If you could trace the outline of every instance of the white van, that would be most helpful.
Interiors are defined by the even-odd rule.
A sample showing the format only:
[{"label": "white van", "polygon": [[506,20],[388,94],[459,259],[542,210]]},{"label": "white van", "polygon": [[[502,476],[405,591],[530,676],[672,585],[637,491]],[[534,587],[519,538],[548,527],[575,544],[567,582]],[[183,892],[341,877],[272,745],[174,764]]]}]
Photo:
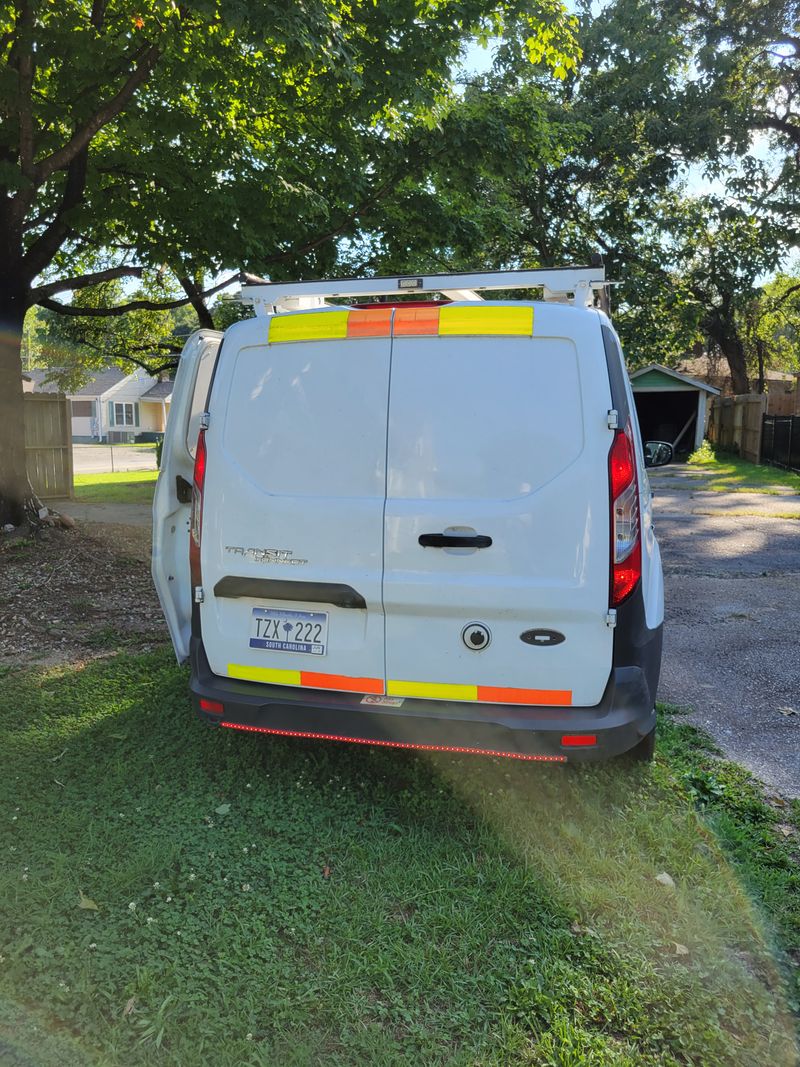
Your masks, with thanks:
[{"label": "white van", "polygon": [[[224,728],[268,734],[561,762],[605,759],[627,752],[645,760],[652,756],[663,615],[663,586],[643,449],[620,346],[608,316],[594,303],[605,295],[602,267],[258,285],[242,290],[257,314],[224,332],[197,331],[181,355],[154,503],[153,576],[179,661],[190,660],[192,701],[201,717]],[[542,288],[543,300],[486,300],[481,292]]]}]

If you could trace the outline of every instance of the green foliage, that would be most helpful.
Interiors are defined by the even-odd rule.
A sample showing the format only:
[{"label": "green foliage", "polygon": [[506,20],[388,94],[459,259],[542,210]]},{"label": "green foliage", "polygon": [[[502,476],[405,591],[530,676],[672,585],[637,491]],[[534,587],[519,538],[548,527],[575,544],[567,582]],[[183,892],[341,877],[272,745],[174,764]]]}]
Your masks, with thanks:
[{"label": "green foliage", "polygon": [[146,279],[143,286],[126,294],[120,279],[76,291],[72,306],[87,310],[87,316],[66,316],[44,309],[38,309],[30,324],[26,323],[26,334],[34,334],[38,348],[38,366],[50,367],[54,381],[67,391],[79,387],[95,372],[112,364],[119,365],[128,374],[138,365],[154,375],[175,365],[186,337],[198,324],[194,311],[189,306],[159,311],[140,309],[120,315],[96,317],[90,314],[94,310],[113,308],[124,302],[143,299],[167,302],[178,297],[175,287],[169,288],[154,277]]},{"label": "green foliage", "polygon": [[757,356],[759,342],[762,347],[766,367],[792,373],[800,372],[800,275],[779,273],[772,281],[763,286],[762,292],[753,302],[748,321],[752,328],[751,345],[753,356]]},{"label": "green foliage", "polygon": [[215,327],[220,330],[224,330],[235,322],[253,317],[254,313],[252,306],[241,303],[237,294],[221,294],[216,300],[211,310]]},{"label": "green foliage", "polygon": [[[186,672],[163,651],[47,671],[13,672],[5,681],[0,884],[3,965],[0,971],[0,1035],[20,1060],[47,1064],[313,1064],[605,1064],[629,1067],[792,1062],[794,1044],[777,947],[797,946],[797,879],[790,848],[746,774],[712,759],[688,728],[666,722],[660,760],[652,768],[573,771],[484,759],[425,756],[370,748],[237,735],[197,722],[189,709]],[[692,788],[703,779],[702,819],[693,810]],[[671,873],[674,888],[656,881],[660,872]]]},{"label": "green foliage", "polygon": [[714,449],[708,439],[704,439],[700,447],[693,452],[687,459],[687,464],[694,465],[708,466],[715,463],[717,459]]},{"label": "green foliage", "polygon": [[[69,228],[48,261],[57,277],[80,266],[86,251],[135,253],[139,264],[189,277],[233,265],[281,274],[323,270],[336,260],[332,237],[357,230],[361,205],[383,197],[385,183],[415,156],[414,139],[435,126],[452,105],[451,66],[472,34],[497,34],[512,22],[533,58],[561,75],[575,66],[573,24],[555,0],[533,5],[514,0],[443,0],[421,4],[411,0],[352,4],[331,0],[317,0],[301,5],[248,4],[222,0],[191,9],[148,0],[90,7],[81,0],[65,0],[56,7],[37,6],[28,23],[7,4],[0,15],[0,32],[11,61],[0,81],[0,105],[9,117],[5,135],[12,151],[0,174],[0,189],[25,191],[27,169],[48,167],[83,123],[96,123],[101,107],[140,66],[141,82],[127,104],[90,139],[79,201],[69,207]],[[24,247],[29,250],[59,216],[66,190],[66,165],[48,183],[37,183]],[[14,65],[26,61],[33,46],[32,91],[20,100]],[[33,129],[32,160],[26,137],[26,124]]]}]

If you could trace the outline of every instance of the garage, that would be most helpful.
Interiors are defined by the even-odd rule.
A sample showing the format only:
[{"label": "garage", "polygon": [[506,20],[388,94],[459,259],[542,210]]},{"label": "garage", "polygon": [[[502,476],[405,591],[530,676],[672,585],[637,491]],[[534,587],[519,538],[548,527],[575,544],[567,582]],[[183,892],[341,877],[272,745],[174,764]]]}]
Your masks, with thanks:
[{"label": "garage", "polygon": [[684,459],[701,445],[705,432],[709,397],[720,395],[720,390],[700,381],[658,364],[652,364],[634,371],[630,376],[643,441],[661,440],[672,444],[677,458]]}]

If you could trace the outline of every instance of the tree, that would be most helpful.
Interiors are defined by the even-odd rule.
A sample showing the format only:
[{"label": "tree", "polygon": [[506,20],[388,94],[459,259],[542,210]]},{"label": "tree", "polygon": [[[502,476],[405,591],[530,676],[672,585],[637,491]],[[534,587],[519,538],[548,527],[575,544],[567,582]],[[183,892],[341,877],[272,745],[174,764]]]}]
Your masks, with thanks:
[{"label": "tree", "polygon": [[[0,383],[0,521],[19,521],[26,496],[20,374],[20,341],[26,308],[35,305],[71,314],[55,297],[121,278],[141,279],[148,270],[169,272],[203,325],[211,325],[204,278],[231,264],[274,273],[317,271],[335,262],[337,236],[355,233],[366,207],[387,197],[409,169],[419,166],[427,132],[450,102],[450,68],[467,38],[501,31],[504,20],[515,18],[533,55],[562,73],[574,64],[571,24],[557,0],[540,0],[534,7],[522,0],[381,0],[380,4],[334,0],[293,2],[219,0],[188,6],[163,0],[58,0],[5,0],[0,7]],[[95,318],[123,310],[164,310],[169,301],[143,300],[91,309]]]},{"label": "tree", "polygon": [[[749,356],[745,318],[765,276],[778,268],[797,238],[800,221],[787,154],[778,167],[749,153],[756,131],[766,128],[770,110],[780,113],[774,127],[786,147],[792,137],[782,129],[797,104],[789,89],[777,97],[779,81],[788,87],[788,62],[772,54],[793,16],[789,6],[752,1],[733,10],[718,4],[649,3],[642,0],[615,0],[596,12],[587,4],[579,6],[582,63],[560,86],[520,62],[513,38],[502,46],[494,71],[469,81],[460,106],[442,124],[442,145],[423,184],[411,180],[388,223],[375,220],[371,262],[386,256],[396,270],[432,259],[446,266],[532,266],[584,261],[597,250],[604,252],[608,276],[620,283],[613,290],[616,323],[632,363],[675,363],[697,342],[721,353],[728,363],[736,391],[749,391]],[[712,191],[692,192],[706,167]],[[759,19],[750,27],[747,10],[755,8]]]}]

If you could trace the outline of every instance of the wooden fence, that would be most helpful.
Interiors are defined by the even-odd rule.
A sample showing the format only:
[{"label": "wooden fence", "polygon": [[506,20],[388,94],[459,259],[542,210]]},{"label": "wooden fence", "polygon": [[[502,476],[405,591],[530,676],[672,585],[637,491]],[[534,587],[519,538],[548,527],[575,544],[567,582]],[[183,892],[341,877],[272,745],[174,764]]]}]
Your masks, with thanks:
[{"label": "wooden fence", "polygon": [[762,417],[765,412],[767,398],[765,394],[746,394],[732,397],[716,397],[712,407],[708,428],[709,439],[720,449],[736,453],[744,459],[759,464],[762,427]]},{"label": "wooden fence", "polygon": [[36,393],[24,393],[26,465],[29,479],[36,494],[43,500],[61,497],[72,497],[74,493],[71,421],[70,403],[62,394]]},{"label": "wooden fence", "polygon": [[774,390],[768,393],[766,413],[769,415],[782,416],[791,416],[796,414],[800,414],[800,390],[796,387],[790,391],[784,390],[780,391]]}]

